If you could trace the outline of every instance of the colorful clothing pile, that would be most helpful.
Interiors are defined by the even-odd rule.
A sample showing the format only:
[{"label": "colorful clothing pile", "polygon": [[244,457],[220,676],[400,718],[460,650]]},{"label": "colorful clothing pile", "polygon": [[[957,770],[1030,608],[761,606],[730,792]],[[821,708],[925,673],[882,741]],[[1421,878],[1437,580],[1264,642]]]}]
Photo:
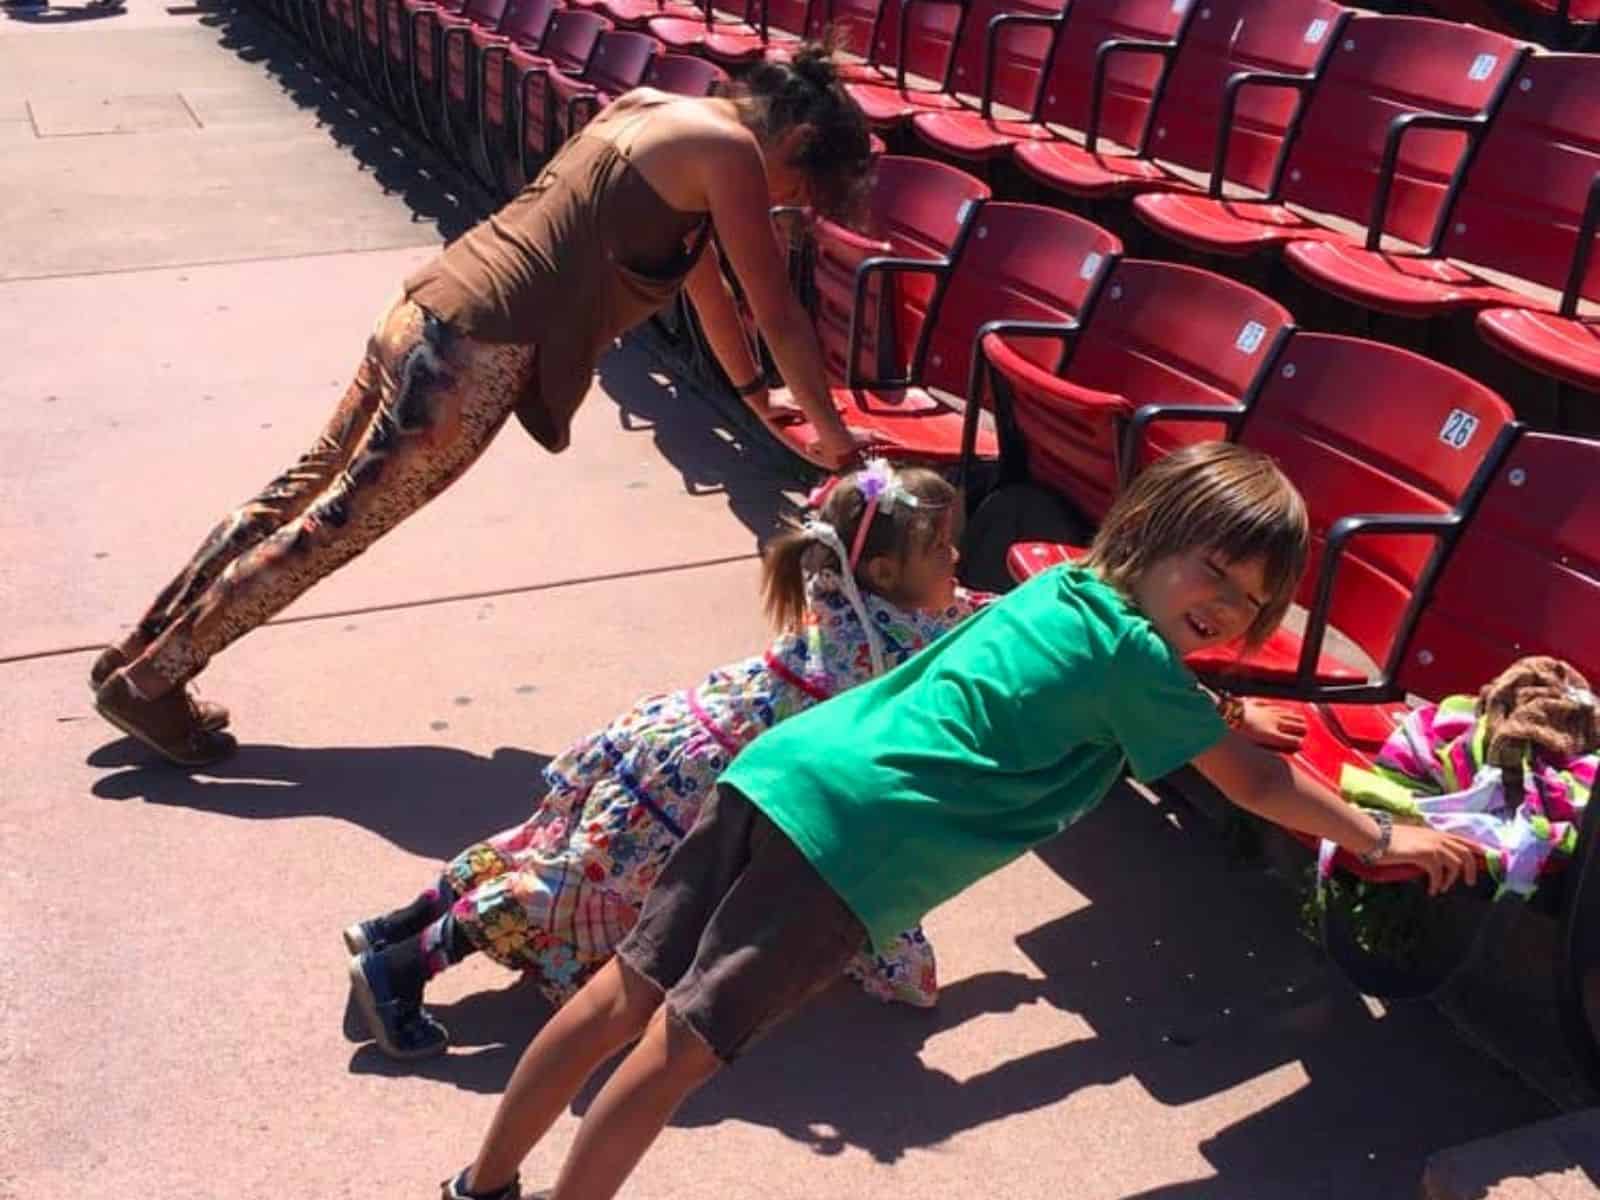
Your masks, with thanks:
[{"label": "colorful clothing pile", "polygon": [[1590,754],[1553,760],[1545,755],[1529,755],[1522,765],[1522,795],[1508,796],[1505,769],[1486,762],[1487,720],[1477,715],[1475,697],[1460,695],[1412,711],[1389,737],[1370,770],[1346,764],[1339,780],[1344,797],[1360,805],[1385,809],[1399,817],[1471,839],[1484,847],[1489,869],[1503,892],[1528,897],[1553,858],[1570,858],[1575,849],[1583,811],[1594,786],[1600,755]]},{"label": "colorful clothing pile", "polygon": [[[639,906],[676,845],[693,825],[719,776],[744,746],[777,722],[873,677],[871,644],[836,572],[823,571],[807,578],[807,621],[800,631],[778,637],[764,653],[714,671],[698,687],[646,697],[604,729],[574,745],[546,768],[547,795],[529,821],[468,848],[448,864],[445,875],[461,897],[451,911],[475,945],[503,965],[535,973],[539,986],[554,1003],[564,1003],[606,959],[636,920]],[[863,952],[846,972],[875,997],[927,1007],[937,998],[934,950],[916,927],[875,955]],[[953,604],[936,613],[905,611],[868,592],[861,595],[887,669],[902,663],[991,598],[959,591]]]}]

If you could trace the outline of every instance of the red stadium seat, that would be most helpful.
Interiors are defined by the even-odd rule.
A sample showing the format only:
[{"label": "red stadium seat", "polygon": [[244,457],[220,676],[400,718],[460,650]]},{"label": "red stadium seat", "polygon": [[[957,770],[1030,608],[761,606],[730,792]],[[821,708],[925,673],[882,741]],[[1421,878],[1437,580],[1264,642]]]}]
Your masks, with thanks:
[{"label": "red stadium seat", "polygon": [[1030,479],[1060,495],[1095,523],[1102,518],[1119,488],[1122,433],[1139,407],[1156,402],[1216,409],[1217,422],[1153,427],[1144,450],[1152,458],[1188,442],[1223,437],[1229,414],[1249,403],[1292,320],[1288,311],[1260,292],[1199,268],[1128,258],[1118,264],[1071,345],[1065,364],[1058,372],[1043,368],[994,333],[983,338],[982,352],[989,369],[1001,430],[1016,429]]},{"label": "red stadium seat", "polygon": [[1302,80],[1279,81],[1269,86],[1310,89],[1310,98],[1295,124],[1291,147],[1274,193],[1267,200],[1235,200],[1221,196],[1221,179],[1213,179],[1209,196],[1151,191],[1134,199],[1135,215],[1165,236],[1204,253],[1241,256],[1302,239],[1351,240],[1288,205],[1292,204],[1361,223],[1421,246],[1431,241],[1470,143],[1518,66],[1525,50],[1510,39],[1467,26],[1425,18],[1357,15],[1347,23],[1326,68],[1314,85]]},{"label": "red stadium seat", "polygon": [[552,117],[552,151],[586,124],[603,107],[621,94],[641,85],[660,44],[646,34],[630,31],[610,31],[602,34],[583,72],[575,77],[553,68],[547,75]]},{"label": "red stadium seat", "polygon": [[[1292,243],[1285,251],[1285,262],[1306,280],[1353,303],[1404,316],[1426,318],[1458,309],[1504,305],[1546,312],[1556,312],[1560,301],[1524,290],[1512,291],[1448,260],[1461,260],[1550,289],[1552,298],[1570,283],[1580,228],[1598,200],[1594,182],[1600,177],[1600,55],[1571,54],[1528,57],[1484,136],[1436,246],[1427,254],[1408,254],[1330,241]],[[1600,262],[1576,281],[1576,298],[1600,299]]]},{"label": "red stadium seat", "polygon": [[551,72],[559,72],[572,76],[581,75],[598,45],[601,35],[610,29],[609,22],[598,14],[581,10],[566,9],[556,12],[540,51],[536,53],[514,46],[509,51],[508,76],[516,81],[512,94],[518,96],[520,121],[517,136],[518,163],[524,179],[532,179],[534,165],[549,156],[555,148],[553,92],[548,83]]},{"label": "red stadium seat", "polygon": [[690,55],[663,53],[655,56],[645,77],[644,85],[685,96],[708,96],[724,91],[729,81],[727,73],[714,64]]},{"label": "red stadium seat", "polygon": [[[1315,75],[1336,42],[1347,11],[1331,0],[1208,0],[1189,21],[1160,85],[1156,110],[1145,123],[1138,87],[1143,78],[1128,74],[1141,67],[1137,60],[1108,55],[1100,68],[1125,99],[1120,128],[1104,129],[1134,151],[1102,145],[1103,121],[1093,117],[1092,93],[1073,88],[1064,103],[1056,90],[1058,122],[1083,131],[1082,141],[1061,138],[1016,141],[1011,154],[1020,169],[1050,187],[1077,197],[1100,199],[1148,190],[1195,191],[1200,188],[1168,167],[1170,163],[1194,172],[1218,173],[1231,182],[1265,194],[1283,154],[1287,130],[1299,108],[1300,94],[1283,89],[1250,88],[1243,93],[1224,161],[1217,163],[1217,135],[1230,79],[1243,74]],[[1097,46],[1071,26],[1071,21],[1089,14],[1086,8],[1070,17],[1061,52],[1097,53]],[[1157,64],[1148,59],[1141,66],[1146,74]]]},{"label": "red stadium seat", "polygon": [[791,49],[803,42],[812,26],[812,8],[823,6],[825,0],[752,0],[753,16],[747,23],[717,26],[707,32],[701,44],[701,52],[724,67],[739,67],[759,61],[772,49]]},{"label": "red stadium seat", "polygon": [[[1033,108],[1061,11],[1061,0],[969,0],[961,5],[952,0],[909,0],[901,14],[906,29],[904,47],[894,80],[847,82],[846,87],[874,127],[887,130],[905,123],[923,111],[969,110],[976,114],[986,93],[997,103],[1024,110]],[[908,72],[940,80],[939,89],[908,81]],[[926,69],[938,63],[938,74]]]},{"label": "red stadium seat", "polygon": [[950,263],[868,263],[857,271],[857,313],[867,307],[863,299],[871,275],[905,273],[942,278],[919,337],[909,371],[897,378],[857,379],[833,393],[845,423],[873,434],[887,453],[897,458],[944,463],[996,458],[999,449],[994,431],[983,427],[984,377],[974,369],[974,355],[981,332],[995,322],[1021,322],[1007,334],[1016,352],[1046,371],[1060,362],[1068,331],[1091,302],[1122,248],[1116,238],[1098,225],[1060,210],[1025,204],[986,203],[976,211]]},{"label": "red stadium seat", "polygon": [[[1009,95],[990,84],[984,98],[1028,111],[1026,120],[996,116],[988,103],[961,111],[922,113],[914,117],[914,128],[922,139],[947,154],[978,160],[1018,153],[1029,140],[1053,146],[1060,137],[1059,127],[1083,130],[1095,125],[1096,136],[1131,146],[1139,146],[1170,53],[1196,6],[1164,0],[1073,0],[1061,21],[1049,24],[1056,31],[1054,45],[1048,49],[1048,68],[1039,79],[1029,79],[1026,92],[1014,82]],[[1047,26],[1035,18],[1032,31],[1018,21],[1016,37],[1042,34]],[[1121,49],[1102,49],[1114,41]],[[1097,114],[1094,96],[1101,95]]]},{"label": "red stadium seat", "polygon": [[[884,156],[877,161],[864,220],[858,229],[848,229],[826,218],[816,221],[810,237],[811,283],[815,298],[813,315],[831,381],[842,385],[852,378],[869,379],[906,374],[936,286],[933,275],[871,276],[858,313],[856,303],[856,271],[868,258],[885,256],[934,263],[948,262],[977,204],[991,195],[988,185],[958,169],[924,159]],[[853,319],[857,344],[853,369],[849,350]]]},{"label": "red stadium seat", "polygon": [[[1417,618],[1398,649],[1389,698],[1412,696],[1435,700],[1454,693],[1475,693],[1482,684],[1523,655],[1548,654],[1565,659],[1592,680],[1600,679],[1600,623],[1592,619],[1600,604],[1600,489],[1573,486],[1575,480],[1600,478],[1600,442],[1522,431],[1494,470],[1482,497],[1471,510],[1436,580],[1425,591]],[[1308,707],[1313,732],[1298,757],[1302,766],[1334,787],[1344,764],[1366,765],[1365,747],[1348,732],[1361,726],[1355,705]],[[1368,878],[1398,878],[1413,874],[1404,868],[1365,868],[1350,855],[1340,854],[1339,865]]]},{"label": "red stadium seat", "polygon": [[497,186],[506,189],[506,168],[510,138],[517,124],[514,83],[508,87],[509,51],[514,45],[530,53],[537,53],[549,31],[556,9],[556,0],[510,0],[498,32],[473,31],[470,35],[477,61],[477,122],[481,151]]}]

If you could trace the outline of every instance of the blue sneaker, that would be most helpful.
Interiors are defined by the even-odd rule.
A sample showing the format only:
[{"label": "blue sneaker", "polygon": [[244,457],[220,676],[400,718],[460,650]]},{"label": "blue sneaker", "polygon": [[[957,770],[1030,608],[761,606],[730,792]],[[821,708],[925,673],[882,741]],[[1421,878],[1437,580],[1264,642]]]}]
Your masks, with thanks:
[{"label": "blue sneaker", "polygon": [[344,945],[351,955],[358,956],[370,951],[376,953],[388,947],[389,941],[381,917],[354,923],[344,929],[343,936]]},{"label": "blue sneaker", "polygon": [[349,973],[353,994],[374,1039],[385,1054],[395,1059],[410,1060],[435,1056],[443,1052],[449,1044],[449,1033],[423,1006],[420,1001],[396,996],[384,963],[377,953],[369,952],[350,958]]}]

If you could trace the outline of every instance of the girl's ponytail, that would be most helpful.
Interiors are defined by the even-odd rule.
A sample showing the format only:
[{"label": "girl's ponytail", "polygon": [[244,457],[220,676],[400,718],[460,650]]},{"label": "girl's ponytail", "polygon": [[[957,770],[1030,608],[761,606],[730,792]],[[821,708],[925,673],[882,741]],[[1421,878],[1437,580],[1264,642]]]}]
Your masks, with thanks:
[{"label": "girl's ponytail", "polygon": [[805,560],[807,552],[815,544],[811,536],[801,527],[785,529],[763,547],[762,590],[763,608],[773,628],[786,631],[800,628],[806,609],[805,578]]}]

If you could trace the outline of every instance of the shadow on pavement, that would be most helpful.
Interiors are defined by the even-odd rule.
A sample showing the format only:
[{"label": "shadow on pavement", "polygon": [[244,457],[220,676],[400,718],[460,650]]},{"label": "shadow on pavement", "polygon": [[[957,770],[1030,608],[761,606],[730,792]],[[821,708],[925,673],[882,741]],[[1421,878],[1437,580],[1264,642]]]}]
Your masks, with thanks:
[{"label": "shadow on pavement", "polygon": [[506,746],[487,757],[445,746],[343,747],[309,748],[244,744],[236,756],[193,776],[153,762],[145,749],[125,738],[96,750],[87,761],[94,767],[130,767],[97,780],[91,790],[98,797],[178,806],[253,820],[332,816],[363,826],[407,851],[444,861],[478,838],[525,820],[544,793],[543,770],[550,757]]},{"label": "shadow on pavement", "polygon": [[781,516],[796,510],[779,489],[783,482],[775,478],[769,452],[745,446],[719,423],[714,410],[697,396],[698,381],[673,379],[669,365],[654,358],[636,339],[603,356],[598,369],[598,379],[617,407],[623,429],[650,433],[655,450],[680,473],[686,493],[693,496],[724,495],[729,511],[760,539],[776,531]]},{"label": "shadow on pavement", "polygon": [[442,239],[449,242],[472,227],[496,207],[486,192],[422,142],[403,131],[390,114],[302,44],[277,27],[267,17],[243,4],[221,3],[200,21],[218,31],[221,45],[247,62],[263,65],[300,109],[312,111],[335,143],[351,152],[365,170],[370,171],[384,193],[398,196],[412,212],[414,221],[435,224]]}]

